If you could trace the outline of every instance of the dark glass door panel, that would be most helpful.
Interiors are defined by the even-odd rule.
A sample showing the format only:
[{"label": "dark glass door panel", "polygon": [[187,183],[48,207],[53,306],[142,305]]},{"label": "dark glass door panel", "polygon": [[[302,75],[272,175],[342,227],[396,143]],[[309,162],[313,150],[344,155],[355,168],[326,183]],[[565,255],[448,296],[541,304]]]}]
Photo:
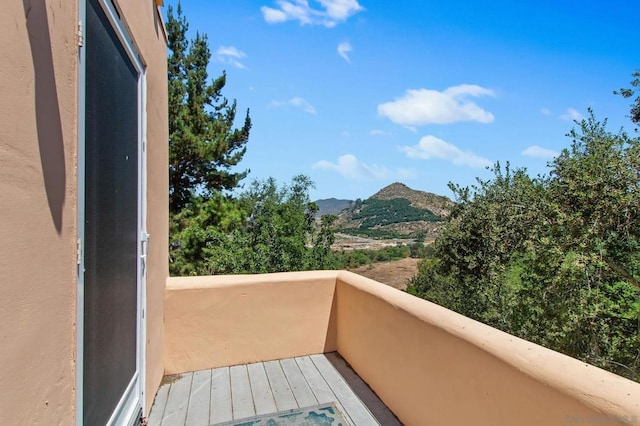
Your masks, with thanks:
[{"label": "dark glass door panel", "polygon": [[138,74],[97,0],[88,0],[86,16],[86,50],[85,233],[83,410],[85,425],[102,425],[107,422],[136,372],[137,342],[137,279],[138,203]]}]

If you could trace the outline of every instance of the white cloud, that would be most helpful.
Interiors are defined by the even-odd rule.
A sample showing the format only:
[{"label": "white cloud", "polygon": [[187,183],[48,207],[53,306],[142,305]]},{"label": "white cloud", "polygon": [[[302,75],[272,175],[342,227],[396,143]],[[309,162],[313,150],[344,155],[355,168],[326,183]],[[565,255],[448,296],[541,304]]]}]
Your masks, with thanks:
[{"label": "white cloud", "polygon": [[390,132],[377,129],[372,129],[369,133],[370,136],[390,136],[393,134]]},{"label": "white cloud", "polygon": [[319,161],[313,164],[313,168],[323,169],[336,172],[346,178],[363,181],[382,179],[389,177],[389,171],[385,167],[374,164],[369,165],[362,163],[352,154],[346,154],[339,157],[337,163],[332,163],[326,160]]},{"label": "white cloud", "polygon": [[580,121],[585,118],[584,117],[580,112],[573,108],[567,108],[567,113],[560,116],[561,119],[569,121],[570,120]]},{"label": "white cloud", "polygon": [[276,0],[277,8],[262,6],[261,11],[266,22],[272,24],[282,23],[290,20],[299,21],[301,25],[322,25],[329,28],[336,26],[338,23],[346,21],[349,17],[359,12],[364,10],[357,0],[316,0],[320,5],[320,9],[315,9],[310,6],[308,0]]},{"label": "white cloud", "polygon": [[534,145],[527,148],[521,153],[524,156],[534,158],[542,158],[551,159],[559,155],[559,153],[553,150]]},{"label": "white cloud", "polygon": [[294,97],[290,99],[285,101],[277,101],[275,100],[270,103],[270,107],[279,107],[290,106],[294,107],[299,108],[308,113],[314,115],[316,114],[316,110],[313,105],[312,105],[307,101],[303,98],[299,97]]},{"label": "white cloud", "polygon": [[283,11],[263,6],[261,9],[265,21],[272,24],[285,22],[289,19],[287,14]]},{"label": "white cloud", "polygon": [[398,148],[409,157],[416,159],[441,159],[450,161],[455,165],[466,166],[474,168],[484,168],[492,165],[491,161],[483,157],[477,155],[470,151],[463,151],[456,146],[434,136],[428,135],[420,139],[418,145],[412,146],[402,146]]},{"label": "white cloud", "polygon": [[490,123],[494,121],[494,115],[485,110],[472,101],[468,100],[469,97],[494,96],[494,91],[475,85],[465,84],[451,87],[442,92],[428,89],[407,90],[403,98],[398,98],[392,102],[383,103],[378,106],[378,113],[389,118],[395,123],[407,126],[431,124],[444,124],[462,121],[475,121],[483,123]]},{"label": "white cloud", "polygon": [[338,53],[345,61],[350,62],[350,57],[349,59],[348,53],[352,51],[352,46],[347,42],[343,42],[338,45],[337,50]]},{"label": "white cloud", "polygon": [[399,169],[395,172],[383,166],[376,164],[366,164],[361,162],[352,154],[346,154],[339,157],[336,164],[326,160],[322,160],[314,163],[312,167],[316,169],[322,169],[335,172],[348,179],[360,181],[382,180],[391,178],[400,179],[408,179],[416,177],[416,172],[412,169]]},{"label": "white cloud", "polygon": [[549,116],[551,115],[551,111],[547,108],[544,108],[544,107],[540,109],[540,111],[543,115],[547,116]]},{"label": "white cloud", "polygon": [[246,67],[240,61],[248,56],[247,55],[233,46],[220,46],[216,52],[216,60],[219,62],[229,64],[241,69],[245,69]]}]

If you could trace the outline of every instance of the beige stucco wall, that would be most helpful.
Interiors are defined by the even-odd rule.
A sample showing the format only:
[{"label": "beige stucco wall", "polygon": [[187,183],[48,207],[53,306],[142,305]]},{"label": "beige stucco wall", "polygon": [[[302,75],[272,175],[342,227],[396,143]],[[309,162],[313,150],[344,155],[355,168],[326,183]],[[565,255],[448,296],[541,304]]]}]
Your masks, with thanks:
[{"label": "beige stucco wall", "polygon": [[0,139],[0,425],[47,424],[70,424],[74,423],[76,282],[75,242],[76,238],[76,112],[77,108],[75,31],[77,18],[76,1],[23,0],[19,1],[3,1],[0,18]]},{"label": "beige stucco wall", "polygon": [[281,273],[277,274],[175,278],[169,278],[165,301],[165,369],[167,374],[231,365],[270,360],[332,351],[336,350],[335,337],[336,324],[335,309],[335,291],[336,271]]},{"label": "beige stucco wall", "polygon": [[[6,2],[0,14],[0,56],[3,62],[0,71],[0,219],[0,351],[0,424],[73,424],[75,420],[76,293],[77,155],[77,57],[76,38],[78,1],[23,0]],[[148,411],[163,373],[163,307],[164,287],[168,273],[168,185],[166,47],[162,25],[153,1],[122,0],[117,2],[147,66],[148,232],[152,235],[147,282],[147,342],[146,398]]]},{"label": "beige stucco wall", "polygon": [[349,272],[339,272],[337,283],[338,351],[405,424],[492,425],[552,425],[606,423],[615,424],[614,419],[640,419],[640,385],[569,357],[517,338],[426,301]]},{"label": "beige stucco wall", "polygon": [[350,272],[325,271],[236,276],[168,278],[165,307],[165,367],[168,374],[337,350],[404,424],[507,425],[622,424],[614,420],[638,421],[640,417],[640,384],[636,383],[489,327],[436,305]]},{"label": "beige stucco wall", "polygon": [[168,275],[168,118],[166,42],[161,18],[153,1],[119,0],[118,4],[146,65],[147,105],[147,231],[151,236],[149,247],[146,301],[146,375],[145,406],[148,413],[163,375],[163,325],[164,289]]}]

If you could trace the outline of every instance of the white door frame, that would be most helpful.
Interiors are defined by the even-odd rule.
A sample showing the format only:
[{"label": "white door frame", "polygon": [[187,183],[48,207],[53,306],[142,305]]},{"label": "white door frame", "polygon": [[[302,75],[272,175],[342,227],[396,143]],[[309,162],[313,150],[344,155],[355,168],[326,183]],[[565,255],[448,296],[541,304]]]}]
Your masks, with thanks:
[{"label": "white door frame", "polygon": [[[146,232],[147,192],[146,159],[146,65],[124,23],[110,0],[97,0],[107,17],[138,74],[138,215],[137,280],[137,346],[136,372],[109,420],[108,425],[135,424],[141,409],[143,416],[146,411],[145,394],[146,370],[145,362],[146,354],[146,314],[146,265],[149,240],[149,236]],[[86,39],[86,14],[87,0],[78,0],[78,7],[78,88],[78,129],[77,184],[78,189],[77,242],[76,355],[76,425],[82,425],[84,417],[83,409],[84,391],[84,277],[85,261],[84,257],[85,189],[85,125],[86,73],[85,48],[82,41]]]}]

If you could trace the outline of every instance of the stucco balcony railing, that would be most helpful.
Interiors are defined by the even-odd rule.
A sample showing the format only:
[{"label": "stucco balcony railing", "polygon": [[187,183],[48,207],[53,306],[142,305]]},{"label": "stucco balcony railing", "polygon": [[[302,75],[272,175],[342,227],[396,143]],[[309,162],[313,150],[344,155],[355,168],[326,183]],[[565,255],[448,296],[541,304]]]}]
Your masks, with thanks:
[{"label": "stucco balcony railing", "polygon": [[583,424],[640,424],[640,384],[523,340],[369,279],[345,271],[314,271],[258,275],[169,278],[165,296],[165,375],[337,351],[404,424],[550,425]]}]

